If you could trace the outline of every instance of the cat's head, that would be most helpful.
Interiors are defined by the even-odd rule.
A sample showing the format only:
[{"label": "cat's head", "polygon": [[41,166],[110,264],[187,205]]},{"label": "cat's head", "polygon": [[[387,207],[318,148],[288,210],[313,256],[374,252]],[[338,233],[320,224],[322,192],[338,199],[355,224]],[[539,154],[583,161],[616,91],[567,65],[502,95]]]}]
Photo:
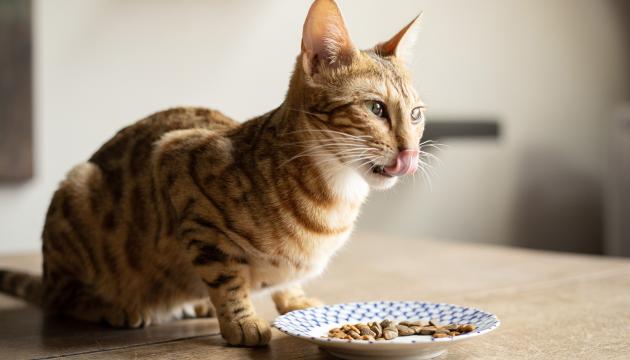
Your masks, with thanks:
[{"label": "cat's head", "polygon": [[415,173],[419,160],[419,144],[424,128],[424,106],[415,90],[405,65],[418,23],[418,16],[389,40],[367,50],[358,50],[350,38],[339,9],[334,0],[315,0],[309,11],[303,28],[302,51],[298,59],[290,93],[303,110],[318,129],[317,153],[328,152],[337,158],[340,163],[357,171],[372,188],[390,188],[400,176]]}]

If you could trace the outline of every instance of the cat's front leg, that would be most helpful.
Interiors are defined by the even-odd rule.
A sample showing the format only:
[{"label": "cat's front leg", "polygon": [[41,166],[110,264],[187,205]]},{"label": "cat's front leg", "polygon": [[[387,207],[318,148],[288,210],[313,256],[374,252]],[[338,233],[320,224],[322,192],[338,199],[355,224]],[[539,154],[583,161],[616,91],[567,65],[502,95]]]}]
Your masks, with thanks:
[{"label": "cat's front leg", "polygon": [[210,267],[201,271],[202,278],[207,285],[210,298],[216,310],[222,336],[231,345],[259,346],[267,344],[271,338],[271,329],[268,322],[256,314],[250,299],[250,293],[249,275],[245,265],[235,264],[221,267]]},{"label": "cat's front leg", "polygon": [[184,231],[184,233],[197,235],[193,237],[192,235],[183,237],[191,256],[195,269],[207,287],[208,293],[216,312],[223,338],[231,345],[259,346],[267,344],[271,337],[271,329],[267,321],[257,315],[250,300],[250,265],[246,259],[240,255],[233,252],[226,243],[198,240],[204,233],[204,228],[193,228],[196,231]]},{"label": "cat's front leg", "polygon": [[276,306],[277,311],[282,314],[295,310],[299,310],[311,307],[323,306],[325,304],[318,299],[306,297],[306,296],[303,290],[300,286],[295,286],[272,293],[272,298]]}]

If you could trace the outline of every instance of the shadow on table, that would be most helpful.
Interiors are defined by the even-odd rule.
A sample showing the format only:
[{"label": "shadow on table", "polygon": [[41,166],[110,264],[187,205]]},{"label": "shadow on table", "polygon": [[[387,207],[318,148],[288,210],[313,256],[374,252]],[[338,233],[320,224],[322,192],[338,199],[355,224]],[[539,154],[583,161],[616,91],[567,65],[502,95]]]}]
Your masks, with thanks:
[{"label": "shadow on table", "polygon": [[[226,346],[224,340],[219,336],[215,336],[210,338],[196,339],[188,343],[190,348],[196,347],[201,348],[205,347],[209,354],[216,355],[221,354],[221,359],[254,359],[259,360],[282,359],[308,359],[329,360],[338,359],[329,354],[315,345],[303,340],[282,335],[275,330],[272,339],[268,346],[255,348],[237,347]],[[175,349],[164,348],[165,352],[162,354],[173,355],[177,354]],[[219,350],[217,353],[211,350]]]},{"label": "shadow on table", "polygon": [[[41,310],[33,307],[21,307],[10,309],[0,310],[0,348],[4,354],[10,354],[14,358],[36,358],[83,354],[101,355],[96,358],[107,358],[111,356],[126,357],[127,352],[152,356],[156,351],[167,358],[181,356],[185,354],[200,356],[215,355],[222,358],[237,359],[335,359],[327,353],[314,345],[299,339],[288,337],[276,331],[269,346],[260,348],[228,347],[220,335],[216,319],[196,319],[177,321],[141,329],[116,329],[105,325],[83,322],[61,317],[45,316]],[[100,353],[107,350],[113,351]]]},{"label": "shadow on table", "polygon": [[45,316],[41,310],[33,307],[24,307],[12,309],[0,310],[0,349],[7,351],[17,358],[29,358],[49,356],[56,356],[98,351],[167,341],[171,340],[191,338],[219,334],[218,327],[215,319],[199,319],[178,321],[142,329],[115,329],[105,325],[82,322],[67,318],[49,316]]}]

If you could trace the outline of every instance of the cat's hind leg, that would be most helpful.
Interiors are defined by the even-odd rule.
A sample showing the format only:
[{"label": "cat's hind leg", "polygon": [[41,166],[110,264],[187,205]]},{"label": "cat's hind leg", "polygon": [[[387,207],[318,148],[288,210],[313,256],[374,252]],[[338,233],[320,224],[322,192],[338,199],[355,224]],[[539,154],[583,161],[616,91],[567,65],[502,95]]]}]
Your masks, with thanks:
[{"label": "cat's hind leg", "polygon": [[187,319],[206,318],[210,318],[215,316],[215,310],[209,298],[203,299],[187,302],[176,308],[172,311],[174,319]]},{"label": "cat's hind leg", "polygon": [[215,316],[215,310],[210,300],[211,299],[203,299],[192,304],[193,313],[195,318],[209,318]]},{"label": "cat's hind leg", "polygon": [[136,310],[127,310],[92,296],[82,293],[75,292],[62,303],[54,302],[48,305],[49,312],[61,314],[78,320],[96,323],[105,323],[113,327],[122,328],[137,328],[150,325],[152,322],[152,317],[150,313]]},{"label": "cat's hind leg", "polygon": [[68,315],[74,318],[85,321],[94,322],[103,322],[113,327],[120,328],[139,328],[151,325],[153,322],[152,312],[135,310],[126,310],[116,306],[94,299],[90,300],[84,299],[75,303],[74,307],[64,312]]},{"label": "cat's hind leg", "polygon": [[276,306],[277,310],[281,315],[294,310],[301,310],[306,308],[323,306],[325,304],[318,299],[306,297],[306,296],[303,290],[300,286],[295,286],[272,293],[272,298]]},{"label": "cat's hind leg", "polygon": [[139,310],[125,309],[101,298],[90,290],[90,287],[76,280],[65,278],[56,278],[54,283],[50,282],[46,285],[44,306],[48,314],[58,314],[68,316],[75,319],[89,322],[98,323],[104,322],[111,326],[121,328],[136,328],[152,324],[152,314],[149,312],[144,312]]}]

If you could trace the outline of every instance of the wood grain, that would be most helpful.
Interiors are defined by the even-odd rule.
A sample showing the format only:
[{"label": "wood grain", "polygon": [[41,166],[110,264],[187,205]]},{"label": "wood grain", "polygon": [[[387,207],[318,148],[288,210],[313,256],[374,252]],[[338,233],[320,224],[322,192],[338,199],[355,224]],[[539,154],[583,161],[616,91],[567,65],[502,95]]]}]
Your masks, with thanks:
[{"label": "wood grain", "polygon": [[[418,299],[474,306],[496,313],[502,321],[501,327],[489,335],[454,346],[446,359],[540,359],[557,358],[590,359],[594,358],[625,359],[630,351],[630,344],[622,334],[630,333],[630,261],[622,259],[527,250],[523,249],[466,244],[440,240],[401,239],[357,234],[334,260],[325,275],[307,286],[307,291],[330,303],[381,299],[404,300]],[[226,347],[219,334],[215,320],[188,320],[137,330],[115,330],[99,326],[59,320],[46,320],[36,311],[0,295],[0,348],[12,358],[60,357],[95,359],[332,359],[329,355],[312,345],[274,331],[274,338],[268,347],[256,349]],[[39,256],[0,258],[0,268],[8,266],[37,270]],[[267,295],[253,299],[256,307],[263,317],[272,321],[276,314]]]},{"label": "wood grain", "polygon": [[32,106],[32,65],[31,32],[31,0],[0,0],[0,168],[0,181],[18,181],[30,178],[33,174]]}]

